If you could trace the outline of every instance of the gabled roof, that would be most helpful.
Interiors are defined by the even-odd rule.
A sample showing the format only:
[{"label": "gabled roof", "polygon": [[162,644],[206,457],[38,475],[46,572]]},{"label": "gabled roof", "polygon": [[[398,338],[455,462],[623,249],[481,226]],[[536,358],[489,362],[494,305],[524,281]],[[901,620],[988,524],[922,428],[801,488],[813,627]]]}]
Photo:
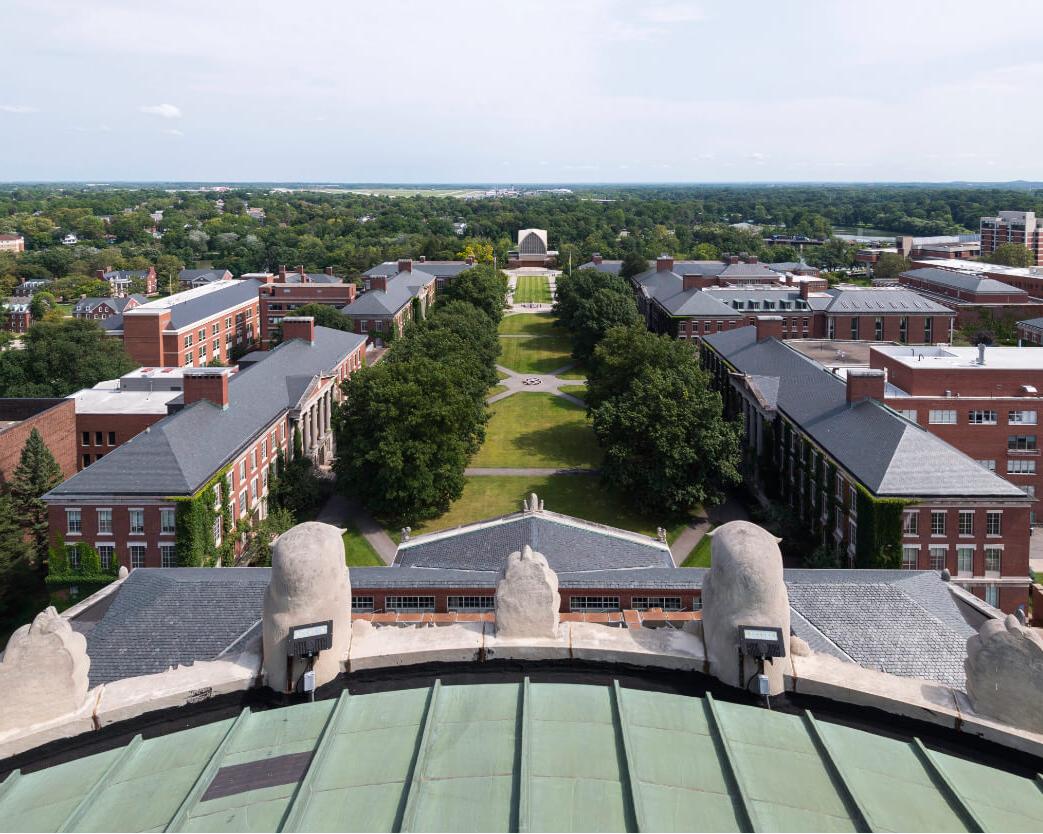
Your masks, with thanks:
[{"label": "gabled roof", "polygon": [[[138,316],[154,315],[169,309],[171,315],[167,330],[178,330],[219,314],[223,311],[257,299],[261,283],[253,279],[213,282],[146,303],[129,311],[123,315]],[[122,319],[118,325],[122,328]],[[114,323],[108,329],[115,327]]]},{"label": "gabled roof", "polygon": [[830,297],[824,308],[829,313],[841,314],[850,313],[868,314],[877,313],[896,313],[956,315],[951,308],[931,300],[911,290],[892,288],[867,288],[865,289],[831,289],[824,292],[820,297]]},{"label": "gabled roof", "polygon": [[497,573],[505,568],[507,555],[528,545],[545,555],[551,568],[562,573],[605,570],[625,570],[650,567],[674,567],[667,544],[645,536],[555,513],[542,511],[535,513],[519,513],[417,538],[400,544],[394,565],[406,568],[440,568]]},{"label": "gabled roof", "polygon": [[1026,294],[1023,290],[995,279],[976,274],[970,274],[932,267],[925,267],[903,272],[901,276],[931,283],[951,289],[982,294]]},{"label": "gabled roof", "polygon": [[[304,273],[308,283],[319,284],[344,284],[343,277],[324,273]],[[285,276],[276,273],[274,283],[279,284],[299,284],[303,283],[301,274],[297,271],[286,271]]]},{"label": "gabled roof", "polygon": [[296,338],[282,343],[265,359],[235,374],[229,381],[229,407],[224,410],[206,400],[198,401],[158,422],[52,490],[44,497],[58,501],[72,497],[110,495],[167,496],[193,494],[224,466],[231,462],[243,447],[282,414],[296,407],[317,376],[329,373],[366,340],[365,336],[316,326],[314,345]]},{"label": "gabled roof", "polygon": [[757,342],[755,327],[745,327],[705,337],[704,341],[743,374],[780,378],[776,405],[859,482],[877,496],[1029,499],[1022,490],[1000,477],[923,428],[904,419],[878,401],[865,400],[853,405],[847,404],[845,383],[815,362],[773,338]]},{"label": "gabled roof", "polygon": [[137,305],[147,303],[148,299],[140,294],[133,294],[129,296],[113,297],[91,297],[79,299],[74,306],[74,313],[90,313],[103,304],[107,305],[119,315],[132,299]]},{"label": "gabled roof", "polygon": [[[426,273],[431,276],[443,278],[454,277],[462,272],[474,267],[476,265],[463,260],[455,261],[413,260],[412,265],[412,271]],[[377,277],[384,276],[389,278],[399,275],[398,261],[387,261],[370,268],[362,274],[366,277]]]},{"label": "gabled roof", "polygon": [[231,279],[231,274],[228,269],[216,268],[208,269],[182,269],[179,273],[179,281],[188,283],[209,282],[224,280],[227,274]]},{"label": "gabled roof", "polygon": [[576,270],[582,270],[586,269],[595,270],[599,272],[618,275],[621,269],[622,264],[622,260],[603,260],[599,265],[591,261],[587,262],[577,267]]},{"label": "gabled roof", "polygon": [[113,270],[104,273],[104,279],[110,281],[114,280],[123,281],[128,281],[136,279],[142,279],[148,276],[150,270]]},{"label": "gabled roof", "polygon": [[395,277],[386,280],[386,290],[372,288],[356,297],[355,301],[341,308],[341,312],[349,316],[380,315],[393,315],[411,303],[413,298],[419,296],[424,288],[435,280],[434,276],[415,269],[410,272],[400,273]]}]

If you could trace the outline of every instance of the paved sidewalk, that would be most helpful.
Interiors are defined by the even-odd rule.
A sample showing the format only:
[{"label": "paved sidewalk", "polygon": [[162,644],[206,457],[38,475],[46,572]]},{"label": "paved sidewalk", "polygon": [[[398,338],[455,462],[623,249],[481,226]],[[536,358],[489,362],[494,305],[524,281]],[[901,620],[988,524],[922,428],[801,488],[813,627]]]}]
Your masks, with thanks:
[{"label": "paved sidewalk", "polygon": [[336,492],[328,500],[315,520],[344,529],[348,522],[363,535],[387,566],[393,563],[397,550],[397,546],[387,533],[357,501],[348,498]]},{"label": "paved sidewalk", "polygon": [[[517,393],[548,393],[562,398],[581,407],[585,407],[586,403],[581,399],[559,389],[563,386],[585,385],[585,379],[563,379],[556,375],[563,373],[574,367],[575,363],[571,361],[549,374],[519,373],[501,365],[496,366],[500,372],[507,374],[507,378],[500,380],[499,384],[508,389],[487,398],[487,403],[491,404]],[[524,384],[525,379],[538,379],[540,384],[530,385]]]},{"label": "paved sidewalk", "polygon": [[492,467],[488,468],[476,467],[469,467],[465,469],[465,476],[519,476],[538,477],[556,475],[586,475],[597,474],[599,470],[591,468],[523,468]]},{"label": "paved sidewalk", "polygon": [[748,514],[744,506],[733,497],[729,497],[724,503],[708,511],[707,517],[688,525],[671,547],[671,554],[676,566],[680,566],[698,544],[711,527],[716,527],[733,520],[748,520]]}]

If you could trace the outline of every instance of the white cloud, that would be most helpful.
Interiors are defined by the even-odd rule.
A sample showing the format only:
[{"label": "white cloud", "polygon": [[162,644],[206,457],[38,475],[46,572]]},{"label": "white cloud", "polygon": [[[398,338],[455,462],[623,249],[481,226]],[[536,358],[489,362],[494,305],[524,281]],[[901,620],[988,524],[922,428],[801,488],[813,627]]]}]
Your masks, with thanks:
[{"label": "white cloud", "polygon": [[674,24],[699,22],[705,19],[705,15],[701,7],[696,4],[679,2],[655,6],[646,9],[641,12],[642,17],[654,23]]},{"label": "white cloud", "polygon": [[15,114],[26,114],[39,112],[38,108],[24,105],[0,105],[0,112],[5,112]]},{"label": "white cloud", "polygon": [[155,115],[166,119],[179,118],[183,115],[180,108],[172,104],[165,103],[157,105],[143,105],[139,107],[139,111],[146,114]]},{"label": "white cloud", "polygon": [[164,134],[174,136],[185,136],[184,132],[180,130],[171,128],[173,129],[166,129],[162,131]]}]

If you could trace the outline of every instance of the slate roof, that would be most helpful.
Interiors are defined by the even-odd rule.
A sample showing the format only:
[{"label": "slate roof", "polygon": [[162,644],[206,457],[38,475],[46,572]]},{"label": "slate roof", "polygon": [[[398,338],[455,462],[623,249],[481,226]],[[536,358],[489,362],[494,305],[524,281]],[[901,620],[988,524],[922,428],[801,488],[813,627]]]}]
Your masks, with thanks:
[{"label": "slate roof", "polygon": [[503,570],[508,555],[526,545],[545,555],[551,568],[560,573],[659,567],[673,568],[673,561],[666,545],[648,537],[554,513],[542,512],[531,514],[521,513],[448,531],[422,536],[400,545],[395,560],[395,566],[410,568],[443,568],[495,572]]},{"label": "slate roof", "polygon": [[209,269],[183,269],[179,271],[179,281],[187,283],[206,283],[223,280],[226,274],[231,276],[231,274],[227,269],[217,268]]},{"label": "slate roof", "polygon": [[[87,633],[87,651],[91,661],[89,676],[91,686],[124,678],[163,672],[172,666],[213,659],[236,641],[260,619],[264,594],[269,581],[270,569],[237,568],[233,569],[192,568],[133,570],[120,587],[100,622]],[[213,581],[218,572],[220,581]]]},{"label": "slate roof", "polygon": [[435,280],[434,276],[415,269],[411,272],[402,273],[395,277],[387,279],[386,290],[370,289],[356,297],[355,301],[341,308],[342,313],[349,316],[382,315],[393,315],[412,302],[413,298],[418,296],[426,285]]},{"label": "slate roof", "polygon": [[[305,273],[309,283],[318,284],[343,284],[344,282],[341,276],[331,275],[324,273]],[[287,271],[284,276],[277,273],[275,283],[284,284],[298,284],[302,283],[300,273],[296,271]]]},{"label": "slate roof", "polygon": [[912,290],[885,288],[867,289],[833,289],[825,291],[821,297],[831,297],[824,308],[828,313],[841,314],[851,313],[862,314],[885,313],[891,314],[905,312],[916,314],[938,314],[955,315],[951,308],[928,299]]},{"label": "slate roof", "polygon": [[108,281],[128,281],[136,279],[145,279],[150,271],[143,269],[139,270],[113,270],[104,273],[104,279]]},{"label": "slate roof", "polygon": [[878,496],[1028,499],[1024,492],[916,424],[910,423],[877,401],[865,400],[850,406],[846,401],[846,384],[815,362],[773,338],[757,342],[755,327],[745,327],[703,338],[704,342],[727,359],[742,374],[780,378],[776,405],[857,480]]},{"label": "slate roof", "polygon": [[317,375],[329,372],[366,340],[365,336],[316,326],[313,346],[297,338],[284,342],[270,352],[268,357],[235,374],[229,381],[229,407],[224,410],[206,400],[200,400],[158,422],[47,493],[45,497],[58,501],[71,497],[107,495],[167,496],[192,494],[238,454],[240,450],[285,411],[296,406]]},{"label": "slate roof", "polygon": [[591,260],[575,268],[578,270],[589,269],[604,273],[618,275],[621,269],[622,264],[622,260],[603,260],[600,264],[596,264]]},{"label": "slate roof", "polygon": [[[171,317],[166,330],[178,330],[257,298],[261,283],[253,279],[217,282],[177,293],[167,298],[140,305],[123,315],[155,315],[157,310],[170,309]],[[107,319],[106,329],[123,329],[123,316]]]},{"label": "slate roof", "polygon": [[813,649],[843,655],[864,667],[903,676],[928,678],[962,690],[965,686],[964,664],[967,639],[977,633],[977,623],[968,622],[963,609],[936,572],[835,570],[829,571],[789,570],[785,575],[791,606],[801,617],[791,625],[794,632],[808,640]]},{"label": "slate roof", "polygon": [[903,272],[901,277],[907,277],[939,285],[950,289],[982,294],[1022,294],[1024,291],[995,279],[973,274],[952,271],[934,267],[925,267]]},{"label": "slate roof", "polygon": [[778,279],[778,273],[774,270],[764,264],[758,263],[751,264],[747,263],[739,263],[737,264],[729,264],[719,273],[719,277],[725,280],[732,278],[768,278],[774,280]]},{"label": "slate roof", "polygon": [[133,294],[129,296],[115,297],[91,297],[79,299],[74,306],[74,314],[90,314],[100,305],[107,304],[118,314],[122,312],[130,300],[134,300],[138,305],[147,303],[148,299],[140,294]]},{"label": "slate roof", "polygon": [[[453,277],[468,269],[472,268],[475,264],[469,264],[465,261],[441,261],[427,260],[423,261],[415,260],[411,263],[413,272],[422,272],[431,276],[443,278]],[[400,274],[397,261],[386,261],[371,268],[362,274],[367,277],[383,276],[391,278]]]},{"label": "slate roof", "polygon": [[1043,317],[1018,321],[1016,325],[1037,329],[1043,329]]}]

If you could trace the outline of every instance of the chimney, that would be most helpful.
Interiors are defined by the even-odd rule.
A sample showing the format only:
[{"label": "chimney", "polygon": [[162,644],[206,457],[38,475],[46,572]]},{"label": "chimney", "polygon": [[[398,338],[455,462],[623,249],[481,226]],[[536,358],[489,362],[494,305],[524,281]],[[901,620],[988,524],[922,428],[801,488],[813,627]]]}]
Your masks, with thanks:
[{"label": "chimney", "polygon": [[662,253],[656,260],[656,268],[657,272],[669,272],[673,270],[674,260],[671,256]]},{"label": "chimney", "polygon": [[773,316],[758,316],[755,321],[756,333],[756,338],[758,342],[773,338],[781,340],[783,337],[783,317],[771,315]]},{"label": "chimney", "polygon": [[986,344],[982,342],[978,344],[978,363],[981,367],[985,365],[985,358]]},{"label": "chimney", "polygon": [[334,270],[332,266],[328,266],[324,268],[324,274],[331,276],[335,275],[334,274]]},{"label": "chimney", "polygon": [[286,317],[282,321],[282,334],[284,342],[294,339],[301,339],[313,345],[315,341],[315,321],[313,317],[301,316]]},{"label": "chimney", "polygon": [[726,261],[729,265],[733,265],[738,264],[740,259],[738,255],[730,255],[726,257]]},{"label": "chimney", "polygon": [[269,272],[267,272],[262,274],[261,281],[266,285],[272,285],[275,281],[275,275]]},{"label": "chimney", "polygon": [[99,280],[105,280],[105,270],[101,269],[97,269],[99,270],[95,270],[95,278]]},{"label": "chimney", "polygon": [[748,264],[758,264],[760,259],[756,256],[747,255],[744,261]]},{"label": "chimney", "polygon": [[287,272],[285,265],[280,265],[278,270],[278,274],[280,279],[280,283],[285,283]]},{"label": "chimney", "polygon": [[418,258],[418,262],[423,263],[427,262],[426,261],[426,255],[420,255]]},{"label": "chimney", "polygon": [[387,287],[387,277],[384,275],[376,275],[370,278],[370,290],[377,290],[386,291]]},{"label": "chimney", "polygon": [[231,374],[231,368],[207,368],[185,368],[183,372],[183,402],[186,407],[200,400],[207,400],[223,409],[227,409],[229,405],[229,378]]},{"label": "chimney", "polygon": [[603,263],[603,259],[602,255],[598,252],[593,252],[591,258],[592,262],[596,265],[600,265]]},{"label": "chimney", "polygon": [[885,376],[883,369],[865,368],[850,368],[847,372],[847,403],[855,404],[865,399],[871,399],[882,400],[884,396]]},{"label": "chimney", "polygon": [[411,259],[398,259],[397,266],[398,272],[412,272],[412,264],[413,263]]},{"label": "chimney", "polygon": [[299,277],[299,282],[303,284],[309,282],[309,278],[307,273],[303,265],[299,265],[297,270]]},{"label": "chimney", "polygon": [[799,289],[801,300],[807,301],[809,297],[810,287],[810,282],[806,281],[801,281]]},{"label": "chimney", "polygon": [[695,289],[699,289],[705,279],[701,276],[697,274],[687,274],[682,276],[682,289],[685,291]]},{"label": "chimney", "polygon": [[471,265],[473,265],[475,261],[474,256],[468,256],[465,260],[466,264],[470,266]]}]

